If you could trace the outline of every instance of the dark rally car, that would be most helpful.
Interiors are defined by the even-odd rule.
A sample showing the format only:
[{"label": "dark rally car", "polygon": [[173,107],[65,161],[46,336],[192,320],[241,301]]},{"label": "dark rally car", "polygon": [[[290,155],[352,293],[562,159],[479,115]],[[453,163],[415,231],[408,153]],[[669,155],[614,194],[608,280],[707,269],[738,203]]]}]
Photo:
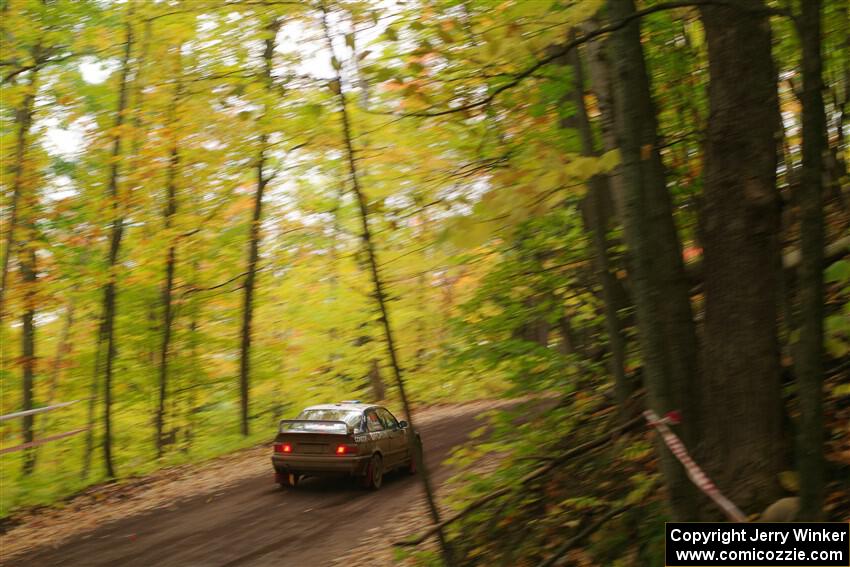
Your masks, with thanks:
[{"label": "dark rally car", "polygon": [[384,473],[396,469],[404,469],[412,474],[416,472],[416,461],[411,451],[411,445],[421,452],[421,443],[418,437],[411,443],[412,432],[405,421],[399,421],[384,407],[352,401],[345,401],[338,403],[312,406],[303,410],[296,419],[282,420],[275,440],[272,461],[276,474],[276,481],[283,487],[295,487],[303,476],[344,475],[358,478],[363,486],[374,489],[381,487]]}]

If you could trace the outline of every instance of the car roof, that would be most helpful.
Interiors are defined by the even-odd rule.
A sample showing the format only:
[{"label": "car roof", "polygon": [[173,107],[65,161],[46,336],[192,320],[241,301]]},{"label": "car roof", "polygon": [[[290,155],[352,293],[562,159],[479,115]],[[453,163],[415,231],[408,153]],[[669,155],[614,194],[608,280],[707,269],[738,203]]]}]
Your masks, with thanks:
[{"label": "car roof", "polygon": [[374,404],[355,402],[338,402],[340,403],[321,404],[307,407],[301,411],[316,410],[333,410],[356,411],[364,411],[371,408],[381,407]]}]

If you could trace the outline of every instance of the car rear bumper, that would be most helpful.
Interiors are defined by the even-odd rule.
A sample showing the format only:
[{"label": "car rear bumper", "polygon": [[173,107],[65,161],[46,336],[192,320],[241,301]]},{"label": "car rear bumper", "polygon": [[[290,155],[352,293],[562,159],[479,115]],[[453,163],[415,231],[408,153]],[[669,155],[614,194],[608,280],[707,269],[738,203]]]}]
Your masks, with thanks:
[{"label": "car rear bumper", "polygon": [[359,475],[364,474],[370,458],[370,455],[356,456],[312,455],[283,455],[275,453],[272,457],[272,463],[276,471],[286,473],[291,472],[317,474],[342,474]]}]

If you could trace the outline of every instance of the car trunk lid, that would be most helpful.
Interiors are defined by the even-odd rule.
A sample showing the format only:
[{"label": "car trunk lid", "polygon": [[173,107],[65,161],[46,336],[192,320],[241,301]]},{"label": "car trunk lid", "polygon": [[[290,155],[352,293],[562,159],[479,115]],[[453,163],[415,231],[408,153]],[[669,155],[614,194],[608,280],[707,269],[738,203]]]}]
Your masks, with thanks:
[{"label": "car trunk lid", "polygon": [[340,445],[356,443],[346,422],[299,420],[282,420],[278,435],[275,439],[275,452],[287,454],[334,454]]}]

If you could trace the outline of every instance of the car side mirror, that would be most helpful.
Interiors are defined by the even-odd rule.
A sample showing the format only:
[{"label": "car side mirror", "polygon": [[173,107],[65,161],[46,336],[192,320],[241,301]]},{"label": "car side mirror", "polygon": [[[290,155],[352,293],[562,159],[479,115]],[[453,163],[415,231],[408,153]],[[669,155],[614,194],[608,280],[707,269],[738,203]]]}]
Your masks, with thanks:
[{"label": "car side mirror", "polygon": [[403,421],[399,421],[399,426],[402,430],[403,429],[408,427],[408,423],[406,421],[402,420]]}]

